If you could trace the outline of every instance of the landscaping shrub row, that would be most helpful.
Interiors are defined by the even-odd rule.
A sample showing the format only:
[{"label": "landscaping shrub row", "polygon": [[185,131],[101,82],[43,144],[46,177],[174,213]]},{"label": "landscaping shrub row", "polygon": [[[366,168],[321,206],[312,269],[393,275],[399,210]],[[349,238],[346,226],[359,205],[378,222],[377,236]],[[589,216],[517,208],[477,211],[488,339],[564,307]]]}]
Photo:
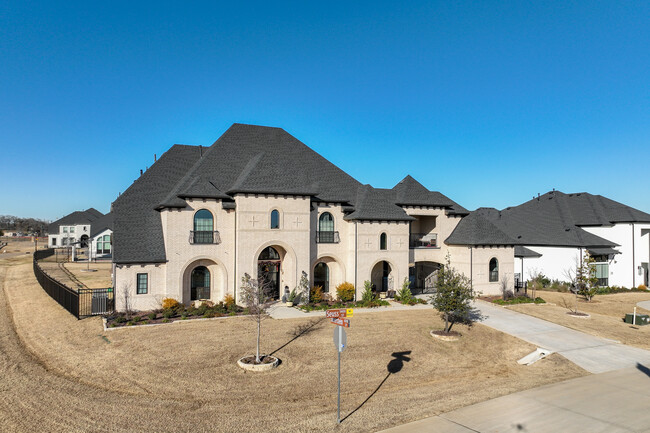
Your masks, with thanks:
[{"label": "landscaping shrub row", "polygon": [[644,292],[649,291],[645,285],[641,285],[636,288],[629,289],[625,287],[614,286],[608,287],[596,287],[596,293],[600,295],[607,294],[625,293],[632,292]]},{"label": "landscaping shrub row", "polygon": [[509,305],[529,303],[541,304],[546,303],[540,296],[534,299],[528,297],[522,296],[511,298],[506,300],[500,299],[496,299],[491,302],[501,305]]},{"label": "landscaping shrub row", "polygon": [[160,323],[168,323],[177,320],[185,320],[192,319],[244,315],[249,314],[246,309],[236,305],[233,300],[227,298],[223,301],[216,304],[208,301],[204,302],[197,307],[193,306],[188,307],[170,298],[166,298],[163,302],[163,308],[144,312],[130,313],[115,313],[107,317],[107,326],[112,327],[131,326]]},{"label": "landscaping shrub row", "polygon": [[323,301],[316,303],[310,303],[298,306],[298,308],[306,312],[342,308],[373,308],[383,306],[390,306],[390,302],[380,299],[376,299],[371,301],[359,301],[355,302],[351,301],[344,302],[338,301]]}]

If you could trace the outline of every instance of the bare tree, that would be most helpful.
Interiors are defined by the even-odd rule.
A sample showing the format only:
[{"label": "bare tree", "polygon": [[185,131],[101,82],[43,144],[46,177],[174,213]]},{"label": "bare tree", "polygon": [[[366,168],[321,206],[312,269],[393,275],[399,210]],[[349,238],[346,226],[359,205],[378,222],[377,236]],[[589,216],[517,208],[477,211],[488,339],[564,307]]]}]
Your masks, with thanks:
[{"label": "bare tree", "polygon": [[252,278],[249,274],[245,273],[242,279],[241,292],[242,300],[248,310],[249,316],[255,322],[257,327],[256,348],[255,364],[261,363],[260,356],[261,322],[268,317],[267,310],[273,302],[271,294],[273,287],[267,280],[261,277],[256,280]]},{"label": "bare tree", "polygon": [[122,285],[122,297],[124,305],[124,310],[127,318],[130,318],[132,314],[131,295],[131,286],[129,283],[125,283],[123,284]]},{"label": "bare tree", "polygon": [[502,298],[504,301],[513,296],[513,292],[509,290],[509,285],[510,279],[509,274],[503,272],[500,281],[500,287],[502,294]]}]

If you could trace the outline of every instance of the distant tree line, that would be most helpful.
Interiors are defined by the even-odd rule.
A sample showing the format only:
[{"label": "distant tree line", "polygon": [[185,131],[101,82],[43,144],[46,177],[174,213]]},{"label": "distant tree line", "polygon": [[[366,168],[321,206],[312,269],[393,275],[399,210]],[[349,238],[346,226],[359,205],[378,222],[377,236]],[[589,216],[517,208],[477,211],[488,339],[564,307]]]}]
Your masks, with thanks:
[{"label": "distant tree line", "polygon": [[44,234],[47,231],[48,221],[35,218],[23,218],[10,215],[0,215],[0,230],[5,232],[10,231],[22,232],[26,234],[36,233],[40,235]]}]

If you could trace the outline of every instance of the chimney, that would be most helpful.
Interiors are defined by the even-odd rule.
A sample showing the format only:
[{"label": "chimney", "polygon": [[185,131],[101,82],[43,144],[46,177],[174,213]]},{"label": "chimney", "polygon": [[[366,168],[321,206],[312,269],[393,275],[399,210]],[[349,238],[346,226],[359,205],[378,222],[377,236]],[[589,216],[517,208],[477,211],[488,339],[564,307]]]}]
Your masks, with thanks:
[{"label": "chimney", "polygon": [[140,176],[142,176],[143,172],[142,168],[141,170],[140,168]]},{"label": "chimney", "polygon": [[203,146],[201,145],[199,146],[200,150],[200,157],[204,156],[203,155]]},{"label": "chimney", "polygon": [[157,160],[157,154],[154,154],[154,162],[158,161]]}]

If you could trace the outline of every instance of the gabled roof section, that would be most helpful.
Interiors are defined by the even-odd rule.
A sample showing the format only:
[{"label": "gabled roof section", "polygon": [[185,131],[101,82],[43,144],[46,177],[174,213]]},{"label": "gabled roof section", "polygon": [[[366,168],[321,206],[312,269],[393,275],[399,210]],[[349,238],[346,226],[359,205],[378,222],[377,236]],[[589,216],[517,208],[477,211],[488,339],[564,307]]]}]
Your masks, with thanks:
[{"label": "gabled roof section", "polygon": [[105,215],[93,208],[90,208],[83,211],[76,211],[69,214],[52,223],[48,227],[48,233],[55,234],[53,233],[58,233],[60,225],[77,225],[92,224],[90,223]]},{"label": "gabled roof section", "polygon": [[378,189],[374,188],[369,185],[361,185],[358,190],[356,199],[354,200],[355,206],[355,210],[343,218],[346,220],[364,220],[387,221],[411,221],[416,219],[409,215],[399,206],[394,203],[394,191],[387,189]]},{"label": "gabled roof section", "polygon": [[91,233],[90,237],[93,238],[99,234],[107,229],[113,230],[114,214],[110,212],[95,220],[91,225]]},{"label": "gabled roof section", "polygon": [[210,183],[213,187],[229,196],[239,193],[262,193],[284,195],[302,195],[313,196],[322,201],[341,202],[349,202],[355,197],[359,182],[316,152],[280,128],[238,124],[234,124],[209,148],[205,149],[203,155],[174,188],[166,201],[171,202],[189,188],[197,177]]},{"label": "gabled roof section", "polygon": [[166,261],[165,249],[160,214],[155,209],[174,187],[200,158],[201,151],[198,146],[174,145],[158,159],[156,163],[151,167],[138,179],[119,197],[112,203],[112,212],[114,216],[113,261],[117,263],[157,263]]},{"label": "gabled roof section", "polygon": [[231,197],[220,190],[210,181],[202,177],[197,177],[184,191],[180,192],[178,196],[182,198],[201,198],[224,199],[230,199]]},{"label": "gabled roof section", "polygon": [[395,203],[399,205],[410,206],[425,206],[448,207],[452,207],[455,203],[444,195],[438,192],[429,190],[411,176],[408,175],[392,188],[395,193]]},{"label": "gabled roof section", "polygon": [[444,242],[451,245],[514,245],[516,242],[487,218],[483,216],[478,212],[474,211],[460,221],[452,233]]},{"label": "gabled roof section", "polygon": [[542,254],[520,245],[516,245],[514,251],[514,256],[518,258],[538,258],[542,256]]}]

